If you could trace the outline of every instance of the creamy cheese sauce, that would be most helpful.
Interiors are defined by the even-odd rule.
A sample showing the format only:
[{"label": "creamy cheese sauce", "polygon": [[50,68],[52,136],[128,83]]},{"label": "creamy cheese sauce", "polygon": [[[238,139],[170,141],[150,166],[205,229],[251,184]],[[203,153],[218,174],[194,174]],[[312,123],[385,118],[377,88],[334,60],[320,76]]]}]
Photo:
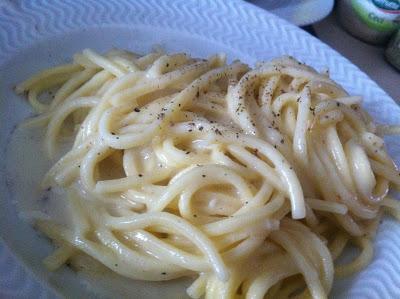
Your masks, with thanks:
[{"label": "creamy cheese sauce", "polygon": [[68,225],[70,222],[69,210],[65,198],[66,194],[61,188],[54,186],[43,190],[40,185],[45,174],[50,168],[53,162],[48,159],[45,154],[43,148],[44,131],[42,127],[30,128],[20,127],[15,129],[10,140],[7,150],[6,165],[7,176],[9,180],[8,186],[14,203],[17,207],[20,217],[30,222],[37,218],[50,218],[62,224]]}]

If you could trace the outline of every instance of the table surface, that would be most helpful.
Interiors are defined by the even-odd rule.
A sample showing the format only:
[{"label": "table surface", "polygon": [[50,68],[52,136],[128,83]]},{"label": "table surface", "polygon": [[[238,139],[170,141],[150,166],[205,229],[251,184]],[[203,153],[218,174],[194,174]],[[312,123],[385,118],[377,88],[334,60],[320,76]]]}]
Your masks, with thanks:
[{"label": "table surface", "polygon": [[355,38],[346,32],[340,25],[335,13],[333,12],[325,19],[313,25],[313,28],[316,36],[321,40],[343,55],[367,74],[399,104],[400,104],[400,71],[395,68],[385,60],[384,55],[385,48],[380,46],[376,46],[365,43]]}]

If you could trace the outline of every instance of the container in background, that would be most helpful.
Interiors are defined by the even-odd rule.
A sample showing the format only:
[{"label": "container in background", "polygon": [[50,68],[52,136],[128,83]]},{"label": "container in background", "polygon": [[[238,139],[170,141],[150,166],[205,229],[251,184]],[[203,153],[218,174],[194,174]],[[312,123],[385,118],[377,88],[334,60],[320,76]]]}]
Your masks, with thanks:
[{"label": "container in background", "polygon": [[321,20],[327,16],[332,11],[334,4],[334,0],[246,0],[252,3],[271,12],[276,15],[298,26],[306,26]]},{"label": "container in background", "polygon": [[397,32],[390,41],[386,50],[385,54],[388,61],[399,70],[400,70],[400,30],[397,31]]},{"label": "container in background", "polygon": [[374,44],[383,44],[387,42],[391,36],[400,26],[400,0],[338,0],[338,16],[341,24],[350,34],[366,42]]}]

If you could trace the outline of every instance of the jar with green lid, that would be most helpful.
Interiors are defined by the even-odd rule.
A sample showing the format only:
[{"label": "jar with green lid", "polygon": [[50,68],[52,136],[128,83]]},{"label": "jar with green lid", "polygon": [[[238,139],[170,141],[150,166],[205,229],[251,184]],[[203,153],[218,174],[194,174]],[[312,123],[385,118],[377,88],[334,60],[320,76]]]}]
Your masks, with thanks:
[{"label": "jar with green lid", "polygon": [[387,42],[392,35],[400,26],[400,0],[338,0],[338,16],[341,23],[348,32],[358,38],[369,43],[380,44]]},{"label": "jar with green lid", "polygon": [[398,69],[400,70],[400,30],[398,30],[389,43],[385,53],[387,60],[394,66]]}]

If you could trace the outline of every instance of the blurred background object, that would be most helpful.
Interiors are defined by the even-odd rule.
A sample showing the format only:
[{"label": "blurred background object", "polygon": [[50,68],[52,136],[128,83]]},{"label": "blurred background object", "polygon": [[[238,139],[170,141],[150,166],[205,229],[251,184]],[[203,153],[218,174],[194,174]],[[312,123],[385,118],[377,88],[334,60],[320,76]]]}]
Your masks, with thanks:
[{"label": "blurred background object", "polygon": [[397,33],[394,35],[387,48],[385,54],[388,61],[399,70],[400,70],[400,30],[397,30]]},{"label": "blurred background object", "polygon": [[378,44],[383,44],[387,42],[397,29],[400,23],[400,1],[396,0],[338,0],[338,16],[341,23],[346,30],[353,35],[358,38],[369,43]]},{"label": "blurred background object", "polygon": [[275,14],[288,21],[298,26],[303,26],[311,24],[316,22],[326,17],[333,10],[334,0],[250,0],[248,1],[260,7],[270,11]]}]

